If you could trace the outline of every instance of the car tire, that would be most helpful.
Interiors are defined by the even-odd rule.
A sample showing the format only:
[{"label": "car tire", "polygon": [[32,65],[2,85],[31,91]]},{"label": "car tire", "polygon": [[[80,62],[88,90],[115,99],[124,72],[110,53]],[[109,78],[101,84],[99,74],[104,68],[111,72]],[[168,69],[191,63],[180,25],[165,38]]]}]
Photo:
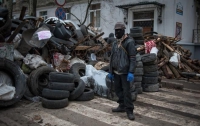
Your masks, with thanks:
[{"label": "car tire", "polygon": [[0,100],[0,106],[4,107],[12,105],[18,102],[23,96],[26,90],[26,78],[24,74],[19,66],[13,62],[9,60],[4,58],[0,58],[0,69],[3,71],[5,71],[9,73],[12,77],[14,81],[15,91],[16,91],[14,97],[10,100],[6,101]]}]

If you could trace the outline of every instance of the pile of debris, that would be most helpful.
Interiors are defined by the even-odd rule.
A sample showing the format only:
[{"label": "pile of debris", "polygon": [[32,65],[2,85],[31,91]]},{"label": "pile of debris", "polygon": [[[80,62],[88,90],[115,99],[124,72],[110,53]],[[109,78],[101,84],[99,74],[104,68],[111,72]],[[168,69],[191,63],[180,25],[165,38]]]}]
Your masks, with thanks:
[{"label": "pile of debris", "polygon": [[[181,40],[179,39],[165,36],[161,35],[155,35],[148,35],[144,36],[145,40],[144,41],[144,45],[141,46],[137,48],[137,51],[141,53],[142,55],[145,51],[145,53],[149,53],[149,49],[156,47],[157,61],[158,69],[160,72],[162,77],[163,76],[164,76],[169,79],[170,78],[184,78],[188,77],[186,73],[200,73],[200,61],[195,59],[193,61],[190,57],[192,53],[191,54],[190,50],[185,49],[181,46],[176,43]],[[200,78],[195,76],[191,78],[194,79],[198,79]]]},{"label": "pile of debris", "polygon": [[80,75],[84,76],[85,72],[85,64],[93,64],[97,61],[94,52],[104,47],[103,40],[99,39],[104,33],[97,34],[89,29],[90,26],[80,25],[80,26],[69,20],[61,20],[55,17],[51,17],[45,20],[30,16],[21,17],[21,14],[19,19],[12,19],[8,18],[8,10],[1,7],[0,12],[1,19],[0,24],[0,30],[1,34],[0,39],[0,74],[1,78],[0,83],[1,96],[0,101],[0,106],[9,106],[19,101],[24,96],[28,99],[34,101],[42,100],[43,107],[50,108],[59,108],[67,106],[68,100],[91,100],[94,96],[94,91],[89,87],[80,79]]}]

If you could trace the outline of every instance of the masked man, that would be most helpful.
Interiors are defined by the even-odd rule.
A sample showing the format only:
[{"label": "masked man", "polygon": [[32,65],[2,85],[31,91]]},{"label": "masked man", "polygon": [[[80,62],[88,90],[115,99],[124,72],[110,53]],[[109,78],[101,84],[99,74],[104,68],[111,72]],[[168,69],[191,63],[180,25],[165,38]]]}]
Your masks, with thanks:
[{"label": "masked man", "polygon": [[115,25],[114,30],[115,28],[115,35],[117,40],[114,42],[113,43],[111,52],[110,63],[110,68],[108,77],[112,80],[113,78],[114,80],[115,90],[116,96],[117,94],[119,106],[116,108],[112,109],[112,112],[126,112],[128,117],[130,120],[134,120],[135,118],[135,116],[133,112],[134,106],[132,100],[130,88],[130,82],[133,81],[134,81],[134,72],[136,64],[136,59],[135,55],[136,55],[135,47],[133,38],[129,37],[126,33],[125,35],[125,26],[123,23],[119,22],[118,21]]}]

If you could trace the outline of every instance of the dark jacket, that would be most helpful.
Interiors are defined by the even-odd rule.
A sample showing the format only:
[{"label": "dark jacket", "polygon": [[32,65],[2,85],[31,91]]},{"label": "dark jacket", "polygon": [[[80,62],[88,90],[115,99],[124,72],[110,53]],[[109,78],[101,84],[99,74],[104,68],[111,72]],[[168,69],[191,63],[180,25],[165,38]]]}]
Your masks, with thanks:
[{"label": "dark jacket", "polygon": [[107,41],[108,44],[111,44],[115,41],[117,40],[114,38],[114,34],[112,33],[110,33],[108,38]]},{"label": "dark jacket", "polygon": [[115,71],[116,71],[121,74],[128,74],[128,72],[134,73],[136,64],[136,57],[135,42],[133,38],[129,37],[128,37],[122,42],[120,47],[118,47],[118,45],[117,41],[113,42],[111,53],[110,62],[110,68],[109,72],[112,73]]}]

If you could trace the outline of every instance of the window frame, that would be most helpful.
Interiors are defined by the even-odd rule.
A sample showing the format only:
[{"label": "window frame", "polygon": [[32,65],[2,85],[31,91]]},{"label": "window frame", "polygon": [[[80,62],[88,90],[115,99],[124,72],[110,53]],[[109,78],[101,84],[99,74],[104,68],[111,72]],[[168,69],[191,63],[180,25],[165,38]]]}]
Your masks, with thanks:
[{"label": "window frame", "polygon": [[[39,11],[39,16],[43,18],[44,20],[48,18],[48,11],[46,10],[42,11]],[[42,12],[46,12],[46,15],[41,15]]]},{"label": "window frame", "polygon": [[[100,11],[100,14],[99,19],[101,19],[101,3],[95,3],[97,4],[93,4],[90,6],[99,4],[100,6],[100,8],[99,9],[91,10],[91,7],[89,10],[89,22],[92,23],[91,20],[91,12],[94,12],[94,18],[97,14],[97,11]],[[99,28],[101,27],[101,20],[99,20],[99,26],[97,26],[97,21],[95,22],[95,26],[92,27]]]}]

